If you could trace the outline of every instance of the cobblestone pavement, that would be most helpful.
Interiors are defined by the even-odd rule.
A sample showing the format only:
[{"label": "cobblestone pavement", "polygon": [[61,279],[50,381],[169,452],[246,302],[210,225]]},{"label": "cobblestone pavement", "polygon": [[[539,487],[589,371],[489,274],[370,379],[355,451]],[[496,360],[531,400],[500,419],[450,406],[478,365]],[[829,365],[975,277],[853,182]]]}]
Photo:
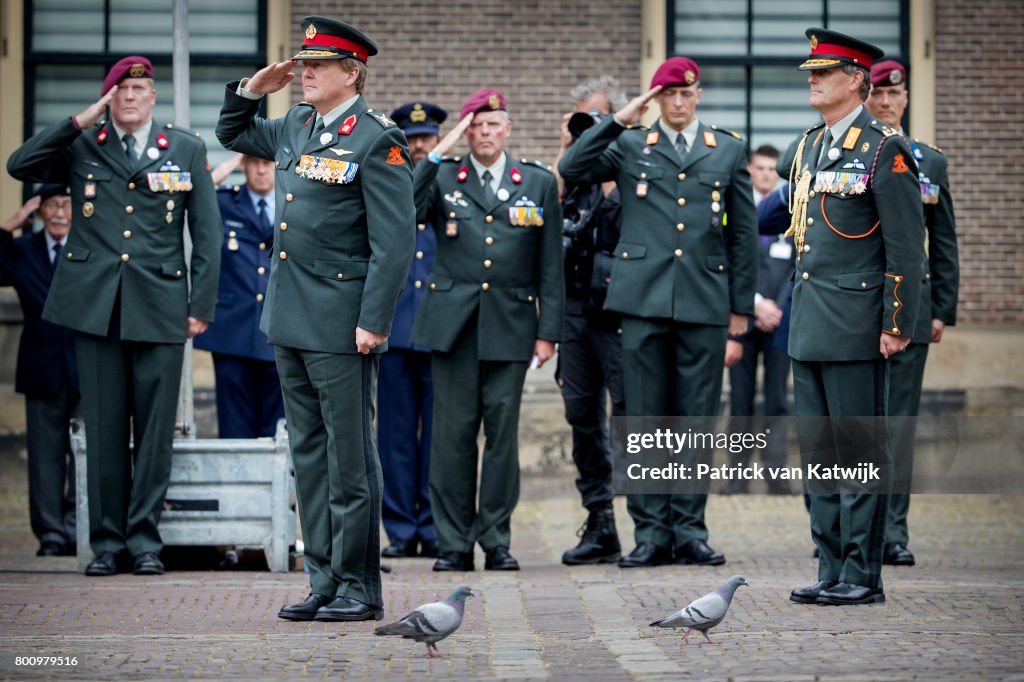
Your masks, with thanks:
[{"label": "cobblestone pavement", "polygon": [[[524,568],[518,573],[432,574],[429,560],[399,560],[385,577],[386,619],[396,619],[420,603],[444,596],[457,583],[468,582],[481,594],[468,602],[463,629],[438,645],[445,658],[425,659],[423,644],[372,636],[373,624],[290,623],[275,618],[280,605],[306,596],[306,575],[254,572],[171,572],[162,577],[85,578],[74,571],[74,558],[35,558],[35,542],[28,530],[24,464],[12,455],[0,458],[0,675],[5,679],[393,679],[553,679],[849,680],[1024,679],[1024,537],[1020,530],[1023,496],[917,496],[912,503],[910,523],[917,567],[885,570],[887,604],[840,608],[794,605],[787,600],[789,590],[815,581],[816,567],[800,497],[712,497],[707,512],[712,544],[726,554],[730,562],[719,568],[667,567],[622,571],[613,566],[567,568],[558,563],[561,552],[575,542],[574,531],[583,518],[570,477],[530,477],[524,480],[523,498],[513,520],[513,551]],[[717,645],[702,643],[699,635],[684,645],[678,633],[646,627],[648,623],[712,589],[737,572],[751,583],[738,591],[727,620],[711,634]],[[74,656],[74,666],[15,666],[15,656]],[[621,499],[616,510],[625,551],[632,549],[631,526]]]}]

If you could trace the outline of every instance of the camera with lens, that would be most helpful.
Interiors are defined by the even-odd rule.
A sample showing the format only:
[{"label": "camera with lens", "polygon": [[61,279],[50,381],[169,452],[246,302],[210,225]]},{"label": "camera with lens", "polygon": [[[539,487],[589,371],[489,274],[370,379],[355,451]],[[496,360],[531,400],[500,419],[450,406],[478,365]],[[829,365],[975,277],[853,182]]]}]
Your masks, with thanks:
[{"label": "camera with lens", "polygon": [[588,112],[579,112],[573,113],[568,122],[567,126],[573,140],[577,140],[583,132],[601,121],[606,115],[595,109]]}]

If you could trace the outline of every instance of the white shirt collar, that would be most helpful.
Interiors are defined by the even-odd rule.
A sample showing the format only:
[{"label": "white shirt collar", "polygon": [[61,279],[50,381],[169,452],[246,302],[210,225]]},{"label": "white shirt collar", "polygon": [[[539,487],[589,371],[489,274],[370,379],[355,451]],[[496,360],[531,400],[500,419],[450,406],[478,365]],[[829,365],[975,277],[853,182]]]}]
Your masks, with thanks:
[{"label": "white shirt collar", "polygon": [[836,145],[843,137],[855,119],[859,116],[863,109],[863,105],[858,105],[855,109],[843,118],[838,121],[832,126],[828,128],[832,135],[832,145]]},{"label": "white shirt collar", "polygon": [[355,96],[343,102],[323,116],[322,117],[318,115],[317,122],[323,118],[325,128],[329,127],[349,109],[358,99],[361,96],[357,93]]},{"label": "white shirt collar", "polygon": [[[135,139],[135,146],[136,158],[141,159],[147,143],[148,143],[153,123],[152,118],[132,133]],[[120,128],[111,120],[111,124],[116,134],[118,141],[122,143],[123,149],[123,138],[127,131]]]},{"label": "white shirt collar", "polygon": [[503,152],[492,166],[485,166],[480,162],[471,154],[469,155],[471,164],[473,165],[478,177],[482,179],[484,171],[490,171],[492,176],[491,185],[492,190],[496,192],[499,186],[507,165],[507,155]]},{"label": "white shirt collar", "polygon": [[49,261],[52,263],[55,257],[53,250],[54,245],[59,244],[63,247],[66,242],[67,237],[66,236],[62,239],[58,241],[51,236],[51,234],[44,229],[44,234],[46,242]]},{"label": "white shirt collar", "polygon": [[247,186],[246,190],[256,213],[259,214],[259,208],[258,204],[261,199],[265,201],[266,205],[266,209],[271,222],[274,222],[274,217],[275,201],[274,203],[275,194],[273,190],[264,195],[260,195],[253,191]]},{"label": "white shirt collar", "polygon": [[673,129],[666,124],[659,122],[659,127],[663,130],[674,148],[678,139],[678,135],[682,135],[686,143],[686,147],[688,151],[692,150],[700,124],[698,118],[694,117],[690,124],[680,132]]}]

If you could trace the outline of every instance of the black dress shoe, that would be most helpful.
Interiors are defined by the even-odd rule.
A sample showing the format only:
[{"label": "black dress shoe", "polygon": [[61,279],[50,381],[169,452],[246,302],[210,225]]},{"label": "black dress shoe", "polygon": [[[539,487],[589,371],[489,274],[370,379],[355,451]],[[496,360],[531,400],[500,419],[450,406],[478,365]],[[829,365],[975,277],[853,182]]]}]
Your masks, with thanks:
[{"label": "black dress shoe", "polygon": [[720,553],[714,550],[702,539],[696,538],[677,548],[674,553],[674,564],[718,566],[726,563],[725,557]]},{"label": "black dress shoe", "polygon": [[426,558],[437,558],[439,555],[439,546],[437,540],[422,540],[420,543],[420,551],[419,556]]},{"label": "black dress shoe", "polygon": [[379,607],[374,607],[349,597],[338,597],[329,603],[320,607],[315,616],[316,621],[348,621],[379,620],[383,619],[383,609]]},{"label": "black dress shoe", "polygon": [[102,552],[92,560],[85,569],[85,575],[94,577],[101,576],[112,576],[118,574],[118,562],[116,554],[112,552]]},{"label": "black dress shoe", "polygon": [[520,566],[515,558],[511,556],[507,547],[502,546],[499,546],[487,551],[485,555],[485,570],[514,571],[520,570]]},{"label": "black dress shoe", "polygon": [[416,556],[417,544],[415,540],[397,539],[393,539],[389,545],[381,552],[381,556],[385,558],[411,558]]},{"label": "black dress shoe", "polygon": [[671,563],[672,557],[671,553],[667,548],[659,547],[651,543],[645,542],[640,542],[630,554],[620,559],[617,565],[621,568],[646,567],[652,567]]},{"label": "black dress shoe", "polygon": [[850,605],[884,603],[885,599],[883,591],[879,589],[856,585],[844,582],[840,582],[828,589],[821,592],[818,596],[817,603],[829,605]]},{"label": "black dress shoe", "polygon": [[474,570],[474,560],[472,552],[443,552],[433,566],[433,570],[438,572],[447,571],[462,572]]},{"label": "black dress shoe", "polygon": [[157,554],[152,552],[145,552],[135,557],[133,571],[134,575],[160,575],[164,573],[164,565]]},{"label": "black dress shoe", "polygon": [[911,566],[915,565],[915,558],[912,552],[902,543],[897,542],[886,544],[883,557],[883,563],[888,565],[903,566]]},{"label": "black dress shoe", "polygon": [[64,554],[64,545],[65,544],[53,541],[43,541],[36,553],[36,556],[60,556]]},{"label": "black dress shoe", "polygon": [[324,595],[316,593],[310,593],[303,602],[284,606],[278,613],[278,618],[296,621],[309,621],[314,620],[320,607],[324,606],[330,603],[334,600],[333,596]]},{"label": "black dress shoe", "polygon": [[820,593],[836,585],[839,581],[831,580],[822,580],[809,587],[795,589],[791,592],[790,601],[803,604],[813,604],[818,603],[818,597]]}]

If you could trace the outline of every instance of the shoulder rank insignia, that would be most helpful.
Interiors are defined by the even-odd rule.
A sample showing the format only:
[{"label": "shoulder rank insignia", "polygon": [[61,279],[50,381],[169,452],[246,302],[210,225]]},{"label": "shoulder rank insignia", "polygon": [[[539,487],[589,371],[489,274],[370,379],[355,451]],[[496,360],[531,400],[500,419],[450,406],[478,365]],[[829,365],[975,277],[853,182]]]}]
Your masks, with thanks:
[{"label": "shoulder rank insignia", "polygon": [[706,146],[712,148],[717,147],[717,141],[715,136],[713,132],[709,131],[705,131],[703,135],[703,139]]},{"label": "shoulder rank insignia", "polygon": [[846,150],[854,150],[857,142],[862,132],[862,129],[854,126],[851,126],[847,132],[841,147]]},{"label": "shoulder rank insignia", "polygon": [[729,134],[733,137],[738,140],[742,139],[741,135],[735,131],[726,129],[720,127],[713,123],[710,127],[714,130]]},{"label": "shoulder rank insignia", "polygon": [[373,110],[369,110],[369,113],[379,122],[386,128],[395,125],[393,121],[385,114],[382,112],[377,112]]},{"label": "shoulder rank insignia", "polygon": [[657,131],[651,131],[647,133],[645,143],[648,145],[655,145],[658,141],[661,134]]},{"label": "shoulder rank insignia", "polygon": [[886,125],[883,125],[881,130],[884,136],[889,137],[897,135],[898,131]]}]

